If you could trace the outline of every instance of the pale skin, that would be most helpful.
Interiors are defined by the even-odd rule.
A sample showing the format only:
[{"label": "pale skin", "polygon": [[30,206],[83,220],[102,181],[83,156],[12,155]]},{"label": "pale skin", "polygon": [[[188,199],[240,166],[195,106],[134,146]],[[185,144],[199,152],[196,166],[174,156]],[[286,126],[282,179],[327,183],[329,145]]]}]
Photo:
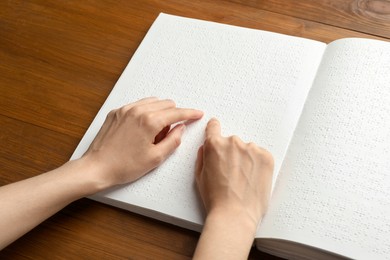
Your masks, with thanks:
[{"label": "pale skin", "polygon": [[203,146],[199,148],[196,166],[196,180],[200,194],[207,212],[205,224],[193,259],[247,259],[259,223],[267,208],[271,187],[273,168],[273,159],[271,154],[265,150],[260,148],[253,143],[244,143],[236,136],[225,138],[221,136],[221,127],[218,120],[213,119],[208,122],[206,129],[206,139]]},{"label": "pale skin", "polygon": [[[82,158],[68,162],[56,169],[28,179],[0,187],[0,250],[8,245],[49,217],[76,200],[119,184],[134,182],[162,163],[180,144],[186,121],[200,119],[204,113],[195,109],[178,108],[172,100],[161,100],[152,97],[143,99],[110,112],[98,135]],[[211,119],[206,128],[206,139],[204,144],[199,150],[196,165],[196,178],[200,194],[208,214],[194,257],[198,259],[244,259],[248,256],[257,226],[267,207],[271,183],[273,167],[272,157],[269,153],[253,144],[246,144],[236,137],[223,138],[220,133],[220,125],[216,119]],[[174,128],[170,129],[171,124],[177,124]]]}]

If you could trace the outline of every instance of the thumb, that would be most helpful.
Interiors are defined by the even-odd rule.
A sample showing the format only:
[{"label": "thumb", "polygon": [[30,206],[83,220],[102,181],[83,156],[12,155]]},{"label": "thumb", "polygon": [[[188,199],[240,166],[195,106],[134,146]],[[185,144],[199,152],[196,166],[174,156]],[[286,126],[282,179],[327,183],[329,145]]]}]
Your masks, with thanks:
[{"label": "thumb", "polygon": [[185,125],[183,124],[178,124],[167,134],[165,138],[160,141],[156,146],[160,151],[162,155],[163,153],[164,160],[171,154],[175,151],[175,150],[181,143],[181,138],[185,129]]}]

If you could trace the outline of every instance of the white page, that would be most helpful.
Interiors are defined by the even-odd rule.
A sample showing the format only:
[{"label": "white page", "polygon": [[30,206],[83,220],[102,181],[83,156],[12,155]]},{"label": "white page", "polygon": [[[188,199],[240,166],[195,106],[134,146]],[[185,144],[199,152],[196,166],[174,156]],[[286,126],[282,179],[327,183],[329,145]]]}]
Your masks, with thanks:
[{"label": "white page", "polygon": [[[72,157],[77,158],[83,154],[93,139],[109,111],[113,109],[147,96],[156,96],[175,100],[178,106],[201,109],[206,113],[203,119],[188,126],[184,135],[181,146],[164,164],[137,182],[109,192],[99,194],[93,198],[101,200],[102,196],[112,199],[105,202],[144,214],[142,210],[119,203],[122,202],[150,209],[198,224],[203,223],[202,206],[198,199],[194,179],[194,168],[198,147],[202,144],[205,126],[209,118],[216,117],[221,121],[223,135],[237,134],[247,141],[252,141],[270,150],[275,157],[276,173],[280,166],[310,87],[326,45],[315,41],[278,34],[161,14],[151,28],[117,83]],[[164,217],[163,221],[176,222]],[[152,213],[153,217],[160,218]]]},{"label": "white page", "polygon": [[288,239],[329,250],[356,259],[390,259],[390,43],[364,39],[345,39],[331,43],[327,48],[317,77],[310,93],[278,178],[269,210],[263,222],[258,236]]}]

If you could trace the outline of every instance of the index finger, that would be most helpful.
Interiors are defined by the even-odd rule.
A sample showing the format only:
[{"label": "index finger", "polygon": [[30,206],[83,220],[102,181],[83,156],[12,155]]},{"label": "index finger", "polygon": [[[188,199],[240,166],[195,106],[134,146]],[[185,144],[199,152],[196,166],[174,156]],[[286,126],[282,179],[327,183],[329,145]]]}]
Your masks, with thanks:
[{"label": "index finger", "polygon": [[221,127],[220,123],[216,118],[211,118],[207,124],[206,129],[206,138],[209,138],[213,136],[220,136],[221,134]]},{"label": "index finger", "polygon": [[154,113],[154,117],[158,119],[160,119],[158,125],[158,127],[163,127],[177,123],[183,121],[191,120],[195,120],[199,119],[203,116],[203,112],[195,109],[181,108],[174,107],[174,108],[167,109],[163,109]]}]

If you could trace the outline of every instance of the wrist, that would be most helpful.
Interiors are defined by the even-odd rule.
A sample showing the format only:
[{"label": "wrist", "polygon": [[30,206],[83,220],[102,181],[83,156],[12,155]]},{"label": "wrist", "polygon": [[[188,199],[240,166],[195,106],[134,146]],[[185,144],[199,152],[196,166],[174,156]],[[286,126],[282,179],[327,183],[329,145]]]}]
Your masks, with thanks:
[{"label": "wrist", "polygon": [[212,223],[214,225],[220,223],[216,225],[225,225],[231,226],[243,233],[252,235],[253,237],[256,232],[259,221],[251,216],[245,209],[218,208],[216,209],[210,210],[206,218],[206,223]]},{"label": "wrist", "polygon": [[101,168],[97,162],[87,156],[85,156],[76,160],[70,161],[63,166],[70,167],[71,174],[74,179],[79,181],[79,184],[82,189],[83,193],[83,197],[88,196],[101,191],[110,187],[111,185],[104,178],[104,169]]},{"label": "wrist", "polygon": [[250,249],[253,244],[254,239],[257,227],[257,224],[241,212],[235,210],[217,209],[213,209],[207,216],[197,248],[194,255],[194,259],[247,259]]}]

